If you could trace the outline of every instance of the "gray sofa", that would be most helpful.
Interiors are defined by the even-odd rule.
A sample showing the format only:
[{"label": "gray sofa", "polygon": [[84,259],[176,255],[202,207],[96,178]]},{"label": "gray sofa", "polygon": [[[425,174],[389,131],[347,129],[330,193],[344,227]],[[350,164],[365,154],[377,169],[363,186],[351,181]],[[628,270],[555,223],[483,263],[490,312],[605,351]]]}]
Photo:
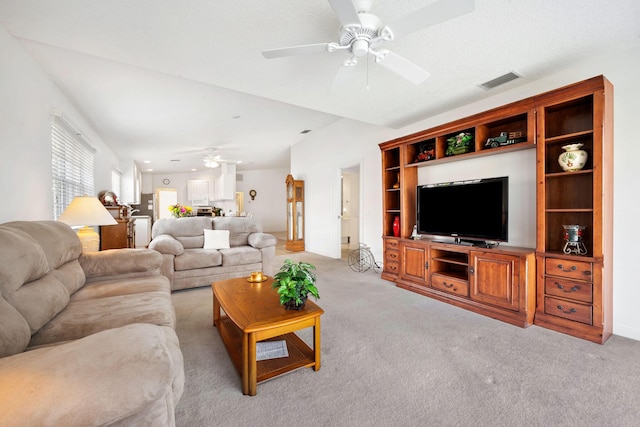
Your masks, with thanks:
[{"label": "gray sofa", "polygon": [[[263,232],[260,226],[254,219],[245,217],[184,217],[160,219],[153,224],[151,241],[148,247],[164,254],[161,271],[170,281],[172,290],[176,290],[210,285],[212,281],[248,276],[256,270],[271,276],[274,272],[273,264],[277,240],[275,236]],[[205,248],[205,230],[228,230],[228,248]]]},{"label": "gray sofa", "polygon": [[175,331],[175,317],[168,280],[158,272],[163,256],[152,250],[123,249],[84,254],[76,233],[67,224],[51,221],[18,221],[0,225],[0,394],[0,425],[57,425],[62,426],[131,425],[175,426],[175,406],[182,395],[184,384],[183,358]]}]

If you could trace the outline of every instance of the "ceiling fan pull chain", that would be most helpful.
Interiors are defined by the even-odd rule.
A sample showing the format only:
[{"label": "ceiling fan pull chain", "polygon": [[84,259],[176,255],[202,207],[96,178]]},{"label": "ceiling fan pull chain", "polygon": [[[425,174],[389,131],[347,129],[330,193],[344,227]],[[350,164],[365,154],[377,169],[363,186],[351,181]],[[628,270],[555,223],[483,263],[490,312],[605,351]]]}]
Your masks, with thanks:
[{"label": "ceiling fan pull chain", "polygon": [[371,57],[367,56],[366,67],[366,90],[368,91],[370,90],[369,81],[369,66],[370,58]]}]

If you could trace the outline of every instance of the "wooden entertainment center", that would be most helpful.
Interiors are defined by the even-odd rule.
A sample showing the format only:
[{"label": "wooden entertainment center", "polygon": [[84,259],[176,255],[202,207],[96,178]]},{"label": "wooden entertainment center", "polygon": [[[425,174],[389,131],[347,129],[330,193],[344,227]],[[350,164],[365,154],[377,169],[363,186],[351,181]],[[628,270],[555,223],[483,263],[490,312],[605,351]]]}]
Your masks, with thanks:
[{"label": "wooden entertainment center", "polygon": [[[400,287],[522,327],[534,324],[602,344],[612,333],[613,130],[613,87],[602,75],[430,129],[380,144],[382,159],[384,265],[382,277],[395,283]],[[488,248],[410,238],[416,221],[416,189],[419,184],[417,168],[526,149],[536,149],[536,248],[521,248],[504,245]],[[563,170],[557,161],[565,146],[581,143],[589,158],[582,169],[570,172]],[[563,225],[578,225],[583,227],[579,238],[587,254],[568,253]],[[473,142],[465,154],[447,155],[448,140],[461,133],[472,134]],[[469,215],[473,215],[474,207],[470,206]]]}]

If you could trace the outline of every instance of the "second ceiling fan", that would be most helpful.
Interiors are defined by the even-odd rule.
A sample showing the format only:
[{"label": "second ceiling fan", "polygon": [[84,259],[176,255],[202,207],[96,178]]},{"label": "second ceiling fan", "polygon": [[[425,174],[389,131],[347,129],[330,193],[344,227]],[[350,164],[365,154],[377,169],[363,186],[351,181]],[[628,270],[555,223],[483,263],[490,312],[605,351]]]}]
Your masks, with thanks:
[{"label": "second ceiling fan", "polygon": [[355,66],[360,58],[365,58],[371,54],[375,62],[417,85],[425,81],[430,76],[428,72],[401,56],[382,47],[384,42],[391,42],[397,37],[455,18],[473,11],[475,7],[474,0],[439,0],[424,7],[387,25],[378,17],[370,13],[372,0],[328,0],[341,24],[338,42],[319,43],[265,50],[262,52],[264,57],[269,59],[290,56],[327,52],[346,51],[352,56],[343,62],[343,66]]}]

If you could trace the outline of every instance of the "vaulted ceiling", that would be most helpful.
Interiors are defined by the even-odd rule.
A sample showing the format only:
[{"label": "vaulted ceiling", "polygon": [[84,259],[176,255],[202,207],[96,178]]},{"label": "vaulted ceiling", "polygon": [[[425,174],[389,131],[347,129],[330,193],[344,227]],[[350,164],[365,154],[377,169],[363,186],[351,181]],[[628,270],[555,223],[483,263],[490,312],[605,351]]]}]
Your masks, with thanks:
[{"label": "vaulted ceiling", "polygon": [[[475,0],[475,11],[397,38],[383,46],[431,73],[431,77],[417,86],[371,60],[361,60],[357,66],[344,70],[342,63],[349,55],[339,52],[270,59],[263,57],[262,50],[289,46],[337,41],[341,25],[328,0],[188,0],[102,0],[0,0],[0,24],[19,40],[122,160],[148,161],[155,172],[180,172],[203,168],[203,158],[210,150],[226,159],[241,160],[238,170],[288,166],[290,147],[306,138],[305,130],[316,131],[345,117],[379,126],[397,128],[561,70],[578,61],[639,43],[640,0]],[[390,23],[429,5],[433,0],[374,0],[371,13]],[[523,77],[488,91],[478,85],[512,71]]]}]

